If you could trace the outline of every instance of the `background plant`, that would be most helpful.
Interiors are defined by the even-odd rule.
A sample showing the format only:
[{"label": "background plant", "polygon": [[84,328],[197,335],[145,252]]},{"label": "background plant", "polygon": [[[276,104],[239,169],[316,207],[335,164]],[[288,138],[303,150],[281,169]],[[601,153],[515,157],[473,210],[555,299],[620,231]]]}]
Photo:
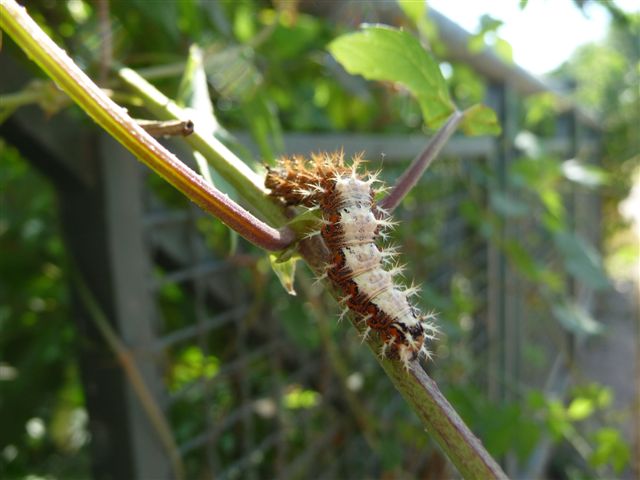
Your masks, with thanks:
[{"label": "background plant", "polygon": [[[407,92],[390,94],[390,86],[368,83],[338,73],[322,47],[336,35],[332,26],[322,18],[283,8],[279,11],[257,5],[205,4],[202,8],[185,1],[150,13],[142,1],[127,8],[115,1],[113,7],[116,58],[123,63],[141,68],[156,64],[176,64],[176,68],[147,72],[164,91],[177,91],[188,44],[195,41],[203,46],[209,81],[214,88],[214,110],[219,123],[230,129],[241,127],[249,129],[264,158],[273,158],[281,147],[281,131],[292,128],[313,131],[344,129],[351,131],[411,131],[421,124],[420,108]],[[462,387],[449,389],[447,395],[457,400],[456,405],[486,441],[495,456],[505,453],[516,434],[528,432],[517,451],[525,458],[545,422],[528,419],[528,407],[516,404],[506,409],[492,404],[478,389],[474,389],[469,367],[471,352],[468,348],[470,333],[463,320],[473,308],[475,293],[469,290],[469,283],[463,271],[444,292],[427,292],[426,305],[436,305],[451,322],[444,325],[453,344],[459,346],[454,359],[438,374],[443,378],[459,379]],[[569,274],[578,275],[586,268],[599,280],[598,265],[576,239],[563,237],[567,219],[552,194],[567,180],[555,162],[541,160],[550,168],[531,172],[525,160],[512,170],[511,181],[532,196],[548,219],[549,233],[554,235],[554,246],[560,255],[570,257],[578,246],[583,258],[567,258],[566,265]],[[96,16],[90,4],[77,2],[44,7],[39,11],[45,20],[55,19],[62,36],[58,37],[90,71],[98,72],[100,42],[96,35]],[[522,274],[538,283],[542,291],[559,304],[558,316],[571,326],[577,316],[564,302],[563,292],[556,289],[558,273],[548,271],[515,245],[507,244],[505,248]],[[454,66],[449,82],[457,101],[474,103],[482,97],[482,85],[463,67]],[[301,338],[307,347],[317,345],[321,340],[307,333],[315,327],[299,321],[301,307],[279,305],[283,321],[294,338]],[[186,351],[176,358],[175,381],[178,386],[188,371],[214,373],[216,362]],[[471,226],[492,236],[491,227],[501,220],[491,212],[475,211],[472,203],[462,211]],[[516,220],[529,213],[510,200],[496,195],[491,203],[503,217]],[[429,247],[433,253],[440,248],[425,226],[417,223],[405,227],[413,232],[426,232],[414,248]],[[482,181],[491,184],[491,171],[471,171],[468,188],[477,188]],[[227,235],[209,235],[210,240],[220,252],[230,251],[233,239]],[[167,291],[166,308],[178,310],[186,299],[183,292]],[[28,435],[19,444],[20,459],[37,454]],[[156,23],[158,34],[155,38],[139,28],[142,21]],[[413,192],[406,203],[428,201],[429,193]],[[234,142],[224,129],[217,129],[214,133],[230,145]],[[496,424],[483,426],[483,419],[496,417],[503,419]],[[232,66],[228,76],[220,75],[220,65]],[[292,401],[291,405],[307,404],[299,398],[313,397],[312,392]],[[50,343],[59,345],[58,332],[51,332]],[[187,424],[190,417],[186,411],[177,422]],[[13,469],[30,463],[26,459],[23,464],[11,462]],[[386,460],[393,466],[399,461],[397,457]],[[24,409],[23,419],[33,413]],[[28,352],[13,354],[29,358]],[[251,154],[243,151],[248,160]]]}]

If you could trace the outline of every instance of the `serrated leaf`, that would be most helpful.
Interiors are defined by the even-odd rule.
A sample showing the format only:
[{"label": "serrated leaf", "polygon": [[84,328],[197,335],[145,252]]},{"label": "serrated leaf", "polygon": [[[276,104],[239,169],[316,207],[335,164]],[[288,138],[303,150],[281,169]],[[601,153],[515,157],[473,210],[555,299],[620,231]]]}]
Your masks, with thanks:
[{"label": "serrated leaf", "polygon": [[464,118],[461,124],[461,127],[464,133],[471,136],[488,135],[497,135],[501,133],[501,128],[494,110],[482,104],[476,104],[464,111]]},{"label": "serrated leaf", "polygon": [[298,258],[293,256],[284,261],[282,254],[272,253],[269,257],[271,267],[285,290],[289,294],[295,296],[296,292],[294,288],[295,271]]},{"label": "serrated leaf", "polygon": [[375,26],[365,26],[362,31],[341,36],[330,43],[328,49],[337,61],[351,74],[358,74],[369,80],[396,82],[408,89],[420,104],[425,124],[430,128],[439,128],[455,109],[448,92],[447,86],[436,61],[421,45],[417,39],[407,32],[381,25]]}]

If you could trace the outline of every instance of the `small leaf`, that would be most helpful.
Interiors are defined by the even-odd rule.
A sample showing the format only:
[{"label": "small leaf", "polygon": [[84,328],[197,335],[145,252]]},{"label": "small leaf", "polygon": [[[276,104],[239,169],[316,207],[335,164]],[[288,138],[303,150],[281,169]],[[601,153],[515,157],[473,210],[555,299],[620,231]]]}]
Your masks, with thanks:
[{"label": "small leaf", "polygon": [[365,79],[395,82],[404,86],[416,97],[421,108],[425,124],[430,128],[439,128],[455,109],[448,92],[447,86],[436,61],[421,45],[417,39],[409,33],[386,26],[378,25],[376,26],[365,26],[362,31],[341,36],[330,43],[328,49],[336,59],[349,73],[362,75]]},{"label": "small leaf", "polygon": [[596,446],[593,452],[589,458],[589,463],[596,468],[604,465],[612,465],[615,472],[619,474],[629,462],[631,455],[630,447],[625,442],[620,432],[614,428],[606,427],[599,430],[595,436],[596,442]]},{"label": "small leaf", "polygon": [[296,264],[298,260],[298,256],[290,256],[287,260],[283,260],[283,256],[276,254],[269,254],[270,265],[278,278],[281,284],[288,294],[295,296],[296,292],[294,288],[294,283]]},{"label": "small leaf", "polygon": [[552,305],[552,312],[554,316],[564,328],[578,335],[596,335],[601,333],[604,329],[601,323],[597,322],[584,308],[573,302],[566,301]]},{"label": "small leaf", "polygon": [[567,410],[567,413],[570,420],[577,421],[582,420],[587,418],[594,412],[595,408],[593,400],[589,398],[582,397],[578,397],[573,400],[570,404]]},{"label": "small leaf", "polygon": [[562,231],[554,234],[553,238],[556,246],[562,254],[562,260],[567,271],[578,280],[588,286],[597,290],[601,290],[610,286],[609,280],[605,273],[601,258],[597,250],[584,239],[572,232]]},{"label": "small leaf", "polygon": [[495,41],[494,50],[498,57],[507,63],[513,63],[513,48],[510,43],[503,39],[500,38]]},{"label": "small leaf", "polygon": [[569,180],[587,187],[596,187],[604,184],[608,181],[606,172],[599,168],[591,165],[586,165],[575,159],[571,159],[562,163],[562,171],[565,177]]},{"label": "small leaf", "polygon": [[461,124],[461,127],[465,134],[472,136],[487,135],[498,135],[502,131],[496,115],[492,109],[482,104],[476,104],[464,111],[464,119]]},{"label": "small leaf", "polygon": [[485,14],[480,17],[480,30],[482,34],[492,32],[496,32],[504,23],[503,21],[493,17],[487,14]]},{"label": "small leaf", "polygon": [[311,209],[310,210],[306,210],[302,213],[296,216],[287,223],[287,226],[299,234],[306,234],[319,229],[321,218],[320,211]]}]

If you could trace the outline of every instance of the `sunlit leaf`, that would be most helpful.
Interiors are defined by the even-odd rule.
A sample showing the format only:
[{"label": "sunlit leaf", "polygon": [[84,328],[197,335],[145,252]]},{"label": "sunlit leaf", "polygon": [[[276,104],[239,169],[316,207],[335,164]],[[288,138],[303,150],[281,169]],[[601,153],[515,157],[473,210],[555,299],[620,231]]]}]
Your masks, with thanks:
[{"label": "sunlit leaf", "polygon": [[607,465],[611,465],[616,473],[620,473],[628,463],[631,457],[630,448],[624,440],[619,430],[610,427],[606,427],[601,429],[595,434],[596,446],[593,452],[589,458],[589,462],[592,466],[597,467]]},{"label": "sunlit leaf", "polygon": [[172,365],[170,387],[171,391],[176,391],[193,382],[203,378],[209,379],[217,375],[220,365],[220,359],[212,355],[204,355],[203,351],[197,346],[189,346],[182,351],[175,357]]},{"label": "sunlit leaf", "polygon": [[567,179],[587,187],[596,187],[605,184],[607,181],[608,177],[605,171],[593,165],[586,165],[575,159],[570,159],[562,163],[562,172]]},{"label": "sunlit leaf", "polygon": [[477,104],[464,111],[464,118],[461,124],[461,129],[468,135],[474,136],[483,135],[497,135],[501,133],[501,128],[494,110],[482,104]]},{"label": "sunlit leaf", "polygon": [[552,312],[554,316],[564,328],[573,333],[579,335],[596,335],[601,333],[604,329],[603,325],[595,320],[583,307],[574,302],[566,301],[552,305]]},{"label": "sunlit leaf", "polygon": [[[191,45],[185,68],[180,84],[177,97],[177,102],[185,107],[200,134],[207,136],[218,136],[226,133],[219,123],[215,115],[212,102],[210,97],[202,50],[196,45]],[[231,185],[210,167],[205,157],[197,151],[193,151],[193,156],[199,171],[203,178],[210,184],[225,192],[233,198],[237,198],[237,194]],[[235,250],[238,240],[238,233],[229,228],[231,254]]]},{"label": "sunlit leaf", "polygon": [[425,15],[427,6],[426,1],[422,0],[396,0],[399,6],[407,16],[409,18],[418,26],[423,19]]},{"label": "sunlit leaf", "polygon": [[190,48],[185,68],[179,87],[176,102],[185,107],[198,131],[205,136],[214,136],[222,129],[215,115],[212,102],[209,94],[208,85],[204,64],[203,53],[199,46],[193,44]]},{"label": "sunlit leaf", "polygon": [[290,295],[296,295],[294,284],[296,265],[299,258],[294,256],[290,256],[286,260],[277,254],[269,254],[270,265],[286,292]]},{"label": "sunlit leaf", "polygon": [[361,31],[341,36],[332,42],[328,48],[331,53],[349,73],[362,75],[365,79],[394,82],[406,87],[416,98],[420,104],[425,124],[431,128],[439,128],[455,109],[449,95],[446,83],[440,71],[437,63],[427,51],[422,47],[417,39],[409,33],[386,26],[378,25],[376,26],[365,26]]},{"label": "sunlit leaf", "polygon": [[320,394],[314,390],[304,389],[299,386],[295,386],[290,391],[285,394],[284,401],[285,408],[290,409],[308,409],[318,405],[321,398]]},{"label": "sunlit leaf", "polygon": [[495,52],[499,58],[508,63],[513,63],[513,49],[510,43],[504,39],[498,38],[495,43],[494,48]]},{"label": "sunlit leaf", "polygon": [[595,410],[595,406],[593,400],[589,398],[582,397],[578,397],[571,402],[567,410],[568,417],[572,420],[577,421],[582,420],[589,417]]}]

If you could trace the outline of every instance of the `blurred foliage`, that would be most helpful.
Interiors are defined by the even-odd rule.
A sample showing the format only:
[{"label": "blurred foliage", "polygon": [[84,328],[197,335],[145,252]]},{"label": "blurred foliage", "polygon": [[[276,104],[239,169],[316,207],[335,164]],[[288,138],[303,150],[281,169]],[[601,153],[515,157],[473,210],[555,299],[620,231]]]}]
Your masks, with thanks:
[{"label": "blurred foliage", "polygon": [[16,151],[0,139],[0,155],[2,162],[0,173],[0,304],[0,416],[0,477],[16,478],[28,473],[40,475],[51,474],[60,478],[85,476],[89,459],[84,455],[88,439],[87,420],[79,375],[72,353],[77,340],[77,334],[71,322],[63,244],[57,226],[54,192],[45,179],[40,177]]},{"label": "blurred foliage", "polygon": [[[615,16],[605,41],[585,45],[579,48],[570,59],[553,74],[557,79],[568,79],[578,85],[573,95],[578,102],[593,111],[601,118],[606,130],[601,166],[612,176],[605,192],[605,214],[610,220],[605,226],[605,233],[610,236],[621,228],[621,218],[617,211],[618,203],[627,196],[632,185],[634,168],[640,163],[640,137],[637,132],[640,121],[640,48],[640,13]],[[615,9],[615,4],[611,3],[610,7]]]},{"label": "blurred foliage", "polygon": [[[637,159],[638,90],[638,15],[614,22],[606,42],[584,47],[555,75],[579,82],[576,99],[600,113],[607,128],[602,169],[544,151],[541,140],[555,133],[559,107],[548,93],[525,99],[518,105],[524,130],[515,139],[522,156],[510,165],[503,187],[498,188],[498,173],[485,162],[440,162],[402,204],[399,232],[408,259],[424,259],[409,266],[414,277],[427,280],[420,306],[440,312],[444,340],[437,345],[438,371],[434,372],[455,407],[496,457],[513,453],[524,463],[543,436],[572,445],[596,472],[620,472],[629,461],[629,450],[611,420],[581,434],[583,424],[610,413],[612,392],[595,384],[575,389],[567,399],[554,398],[529,385],[510,385],[517,393],[510,401],[500,401],[486,392],[486,326],[480,322],[486,311],[487,286],[479,281],[486,266],[476,251],[489,240],[502,249],[518,276],[530,285],[530,319],[540,318],[524,351],[530,374],[550,368],[547,328],[586,336],[599,333],[603,327],[570,299],[567,279],[586,281],[596,290],[609,285],[595,247],[574,233],[565,199],[572,188],[604,188],[610,195],[609,210],[628,191],[631,166]],[[399,1],[407,17],[404,31],[373,26],[341,37],[349,28],[294,2],[162,2],[162,8],[149,8],[148,0],[110,1],[114,59],[147,74],[161,90],[200,113],[216,135],[249,163],[254,159],[225,129],[249,130],[262,161],[270,162],[283,150],[282,131],[407,133],[439,124],[455,105],[464,110],[484,100],[486,83],[464,64],[437,63],[415,38],[426,39],[437,56],[444,48],[419,2]],[[49,475],[62,478],[87,476],[86,419],[77,368],[70,353],[78,339],[71,323],[65,283],[63,247],[56,226],[54,193],[12,149],[2,143],[0,238],[2,284],[0,288],[0,387],[0,449],[0,476]],[[390,417],[376,414],[394,406],[395,392],[378,388],[375,379],[381,374],[367,351],[344,346],[358,343],[353,332],[334,323],[332,312],[320,319],[313,303],[288,299],[271,274],[264,256],[241,271],[257,312],[266,301],[286,340],[317,361],[329,342],[338,345],[354,389],[363,398],[362,411],[373,419],[372,429],[379,440],[376,459],[354,454],[353,462],[380,463],[379,472],[402,476],[408,460],[423,453],[429,441],[411,412],[397,411]],[[234,411],[241,393],[238,379],[219,380],[226,361],[236,352],[236,328],[217,328],[193,345],[178,344],[167,350],[165,375],[169,390],[180,396],[168,409],[178,443],[184,443]],[[101,43],[95,3],[81,0],[54,1],[30,1],[30,12],[94,79],[99,75]],[[283,424],[293,454],[304,451],[305,433],[294,427],[297,419],[337,401],[323,396],[321,385],[304,385],[284,377]],[[196,316],[189,291],[167,282],[157,294],[164,335],[191,324]],[[277,406],[266,373],[273,365],[249,362],[256,384],[257,438],[273,431]],[[224,225],[201,218],[196,222],[210,249],[221,256],[237,250]],[[469,47],[493,46],[506,60],[511,58],[510,46],[498,37],[500,22],[485,16]],[[34,83],[24,89],[52,115],[65,104],[45,83]],[[182,209],[189,202],[152,175],[147,182],[163,204]],[[473,106],[467,133],[495,133],[495,122],[488,110]],[[220,458],[238,459],[243,445],[229,430],[218,439]],[[384,72],[378,41],[380,36],[393,36],[396,68]],[[292,265],[287,258],[272,258],[287,286],[292,284]],[[424,71],[406,69],[406,48],[417,51]],[[201,473],[202,457],[188,452],[186,466],[194,476]],[[253,347],[257,349],[268,335],[254,319]],[[505,225],[528,231],[526,238],[500,236]],[[398,176],[399,164],[388,164],[382,174],[388,181]],[[207,398],[216,406],[204,415],[193,415]],[[562,472],[588,468],[569,458]],[[455,198],[462,192],[469,195],[459,203],[437,204],[437,200]],[[312,429],[326,429],[323,417],[313,417]],[[212,182],[232,195],[225,184],[211,171]],[[158,266],[156,280],[168,273]],[[354,40],[363,42],[354,56]],[[145,115],[134,104],[130,110]]]}]

